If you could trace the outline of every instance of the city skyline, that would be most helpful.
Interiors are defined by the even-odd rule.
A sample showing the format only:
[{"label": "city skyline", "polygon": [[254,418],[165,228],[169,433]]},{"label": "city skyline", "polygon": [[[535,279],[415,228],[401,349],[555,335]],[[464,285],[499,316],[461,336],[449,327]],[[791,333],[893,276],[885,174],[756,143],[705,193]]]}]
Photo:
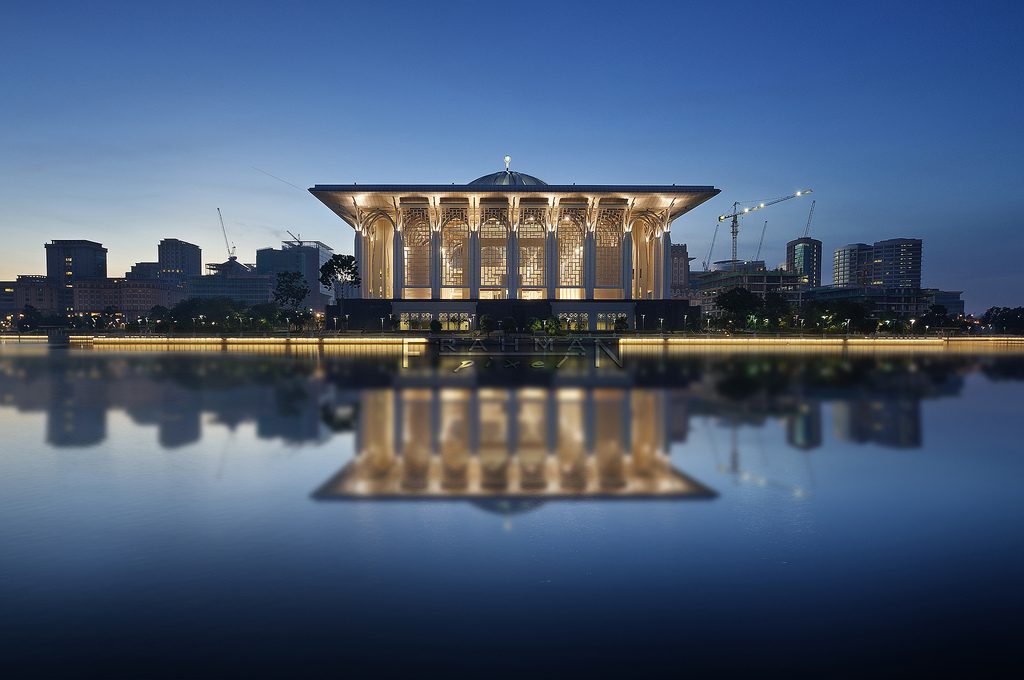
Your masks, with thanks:
[{"label": "city skyline", "polygon": [[[1013,116],[1023,95],[1005,87],[1022,48],[996,36],[1021,18],[1021,10],[1008,4],[977,13],[969,8],[761,8],[753,4],[691,8],[651,5],[643,16],[660,18],[641,46],[624,41],[614,20],[622,6],[563,6],[512,13],[459,3],[438,7],[319,9],[287,14],[249,4],[243,21],[231,8],[71,7],[40,14],[21,8],[1,30],[10,67],[0,79],[12,105],[0,118],[0,235],[8,245],[0,256],[0,280],[43,271],[42,240],[90,238],[109,247],[109,271],[116,274],[152,257],[152,244],[167,236],[198,244],[207,263],[227,259],[215,209],[220,208],[241,259],[294,233],[351,253],[352,235],[305,190],[314,184],[389,181],[457,184],[501,168],[501,155],[511,154],[513,168],[555,183],[635,184],[711,182],[724,192],[675,224],[671,240],[687,246],[697,268],[707,254],[718,217],[736,200],[766,199],[810,186],[818,203],[810,236],[823,241],[825,254],[847,244],[907,236],[927,240],[923,280],[932,287],[962,290],[970,312],[1021,303],[1013,253],[1024,247],[1010,203],[1023,175],[1015,159],[1024,146]],[[791,200],[741,226],[739,257],[752,257],[763,218],[769,222],[762,256],[770,265],[785,261],[785,243],[801,235],[810,204]],[[481,37],[478,56],[431,48],[444,25]],[[367,33],[333,31],[337,22],[365,26],[385,22],[402,49],[380,54]],[[608,107],[582,95],[599,87],[623,90],[623,107]],[[486,52],[514,52],[499,79]],[[574,51],[544,37],[561,31],[581,36]],[[728,229],[721,228],[712,260],[728,257]],[[528,49],[515,40],[539,27],[545,28]],[[725,38],[738,27],[754,25],[738,41]],[[647,95],[630,107],[625,97]]]}]

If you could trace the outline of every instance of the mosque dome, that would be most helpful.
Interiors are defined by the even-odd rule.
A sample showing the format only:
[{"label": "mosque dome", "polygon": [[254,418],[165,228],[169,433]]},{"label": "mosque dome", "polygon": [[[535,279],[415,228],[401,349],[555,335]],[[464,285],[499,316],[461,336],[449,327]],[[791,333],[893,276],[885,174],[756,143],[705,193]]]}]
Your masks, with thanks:
[{"label": "mosque dome", "polygon": [[482,186],[545,186],[546,182],[527,174],[509,170],[510,157],[506,155],[505,160],[506,167],[504,171],[494,173],[483,176],[469,182],[469,185]]}]

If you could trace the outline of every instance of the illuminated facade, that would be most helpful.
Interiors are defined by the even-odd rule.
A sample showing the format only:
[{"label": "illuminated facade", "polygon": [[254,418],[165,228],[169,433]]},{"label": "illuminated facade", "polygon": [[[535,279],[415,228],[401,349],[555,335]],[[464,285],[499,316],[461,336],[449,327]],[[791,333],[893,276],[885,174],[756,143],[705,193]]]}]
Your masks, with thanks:
[{"label": "illuminated facade", "polygon": [[479,302],[500,300],[549,301],[553,315],[585,315],[584,325],[596,330],[599,313],[632,315],[632,300],[669,300],[671,283],[670,226],[675,219],[719,193],[711,186],[638,186],[552,185],[507,169],[461,185],[317,185],[309,191],[354,229],[354,253],[359,263],[362,300],[389,300],[394,314],[405,320],[456,314],[472,318]]}]

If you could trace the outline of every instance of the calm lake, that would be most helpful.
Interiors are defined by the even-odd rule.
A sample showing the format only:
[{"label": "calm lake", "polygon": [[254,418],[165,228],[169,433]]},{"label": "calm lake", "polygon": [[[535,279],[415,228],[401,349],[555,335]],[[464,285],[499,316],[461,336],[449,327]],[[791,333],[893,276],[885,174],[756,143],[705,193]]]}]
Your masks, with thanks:
[{"label": "calm lake", "polygon": [[225,352],[147,353],[0,345],[0,660],[17,677],[279,675],[296,673],[514,675],[683,673],[715,668],[742,674],[792,673],[837,676],[930,669],[984,674],[1017,666],[1024,600],[1024,357],[1011,355],[895,354],[746,355],[708,352],[595,364],[593,356],[466,365],[452,358]]}]

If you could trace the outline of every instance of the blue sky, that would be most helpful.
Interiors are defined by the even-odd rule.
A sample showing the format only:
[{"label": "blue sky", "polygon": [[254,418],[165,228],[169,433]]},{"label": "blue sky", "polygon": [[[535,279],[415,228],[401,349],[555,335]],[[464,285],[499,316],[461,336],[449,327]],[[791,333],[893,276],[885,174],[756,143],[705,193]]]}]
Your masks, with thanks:
[{"label": "blue sky", "polygon": [[[203,246],[205,262],[226,257],[215,210],[220,207],[242,259],[253,261],[255,248],[276,244],[288,229],[348,252],[352,244],[349,229],[310,195],[253,168],[295,184],[363,182],[464,182],[501,168],[503,154],[512,154],[513,167],[551,182],[714,184],[722,195],[675,222],[672,241],[687,243],[698,264],[706,255],[717,216],[734,200],[766,199],[812,186],[817,204],[812,235],[824,240],[827,282],[832,249],[845,243],[911,235],[925,239],[924,284],[964,290],[969,311],[1024,302],[1020,200],[1024,47],[1014,36],[1024,11],[1018,3],[486,3],[63,3],[6,5],[0,20],[0,278],[43,271],[43,241],[54,238],[90,238],[108,245],[111,275],[123,273],[134,261],[155,259],[158,239],[177,236]],[[785,241],[802,233],[810,202],[795,199],[749,219],[740,236],[740,256],[754,255],[763,218],[769,221],[763,254],[770,264],[783,261]],[[713,257],[728,257],[728,237],[723,229]]]}]

